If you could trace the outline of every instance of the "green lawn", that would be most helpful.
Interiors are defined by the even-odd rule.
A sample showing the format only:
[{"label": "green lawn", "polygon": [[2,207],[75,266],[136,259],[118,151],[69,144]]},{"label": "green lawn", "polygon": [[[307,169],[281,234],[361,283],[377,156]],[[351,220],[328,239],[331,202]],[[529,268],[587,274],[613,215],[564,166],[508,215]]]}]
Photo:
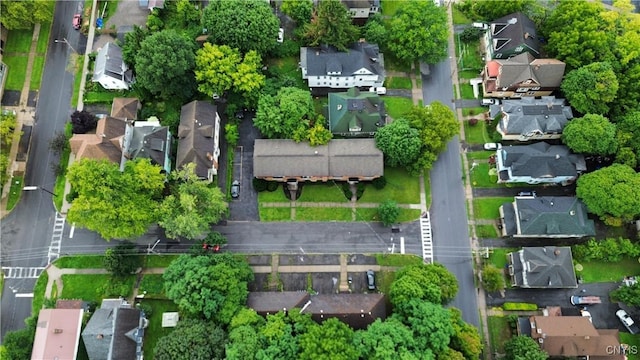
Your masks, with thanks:
[{"label": "green lawn", "polygon": [[90,269],[99,269],[104,268],[104,256],[98,255],[93,256],[91,255],[75,255],[71,256],[64,256],[56,260],[54,264],[57,267],[62,269],[65,268]]},{"label": "green lawn", "polygon": [[469,121],[464,121],[465,141],[470,144],[483,144],[489,142],[490,138],[486,130],[486,125],[484,121],[480,121],[474,126],[469,125]]},{"label": "green lawn", "polygon": [[398,223],[407,222],[413,221],[419,218],[421,214],[421,210],[417,209],[406,209],[402,208],[401,207],[399,216],[397,220]]},{"label": "green lawn", "polygon": [[176,259],[179,255],[161,255],[153,254],[155,255],[150,255],[146,256],[145,267],[147,268],[164,267],[168,267],[172,261]]},{"label": "green lawn", "polygon": [[480,160],[487,160],[491,155],[495,155],[497,153],[494,151],[472,151],[466,153],[469,160],[475,160],[473,159]]},{"label": "green lawn", "polygon": [[[480,54],[480,50],[479,48],[480,44],[479,40],[468,43],[460,42],[459,48],[462,53],[462,59],[458,61],[459,67],[461,71],[476,71],[476,75],[474,77],[478,77],[478,72],[482,70],[484,66],[484,63]],[[456,36],[456,42],[458,39]]]},{"label": "green lawn", "polygon": [[40,88],[44,66],[45,60],[45,56],[35,56],[30,81],[30,90],[37,90]]},{"label": "green lawn", "polygon": [[[501,187],[501,185],[497,184],[498,176],[489,174],[490,167],[488,163],[479,163],[473,170],[470,175],[471,179],[471,183],[473,187],[494,188]],[[469,164],[470,169],[472,166],[472,161]]]},{"label": "green lawn", "polygon": [[339,185],[333,182],[329,182],[325,183],[305,183],[302,187],[301,195],[297,201],[302,202],[348,202],[348,201]]},{"label": "green lawn", "polygon": [[490,339],[491,351],[492,354],[498,353],[500,354],[504,354],[504,343],[512,336],[511,329],[508,323],[507,317],[497,316],[489,316],[487,319]]},{"label": "green lawn", "polygon": [[293,56],[291,57],[283,58],[279,58],[270,60],[268,65],[272,73],[279,75],[286,75],[291,78],[295,80],[295,86],[304,90],[309,90],[307,83],[302,78],[301,71],[298,64],[300,60],[298,56]]},{"label": "green lawn", "polygon": [[499,218],[499,207],[504,203],[513,201],[513,197],[487,197],[485,198],[474,198],[473,203],[474,215],[476,219],[487,219],[491,220]]},{"label": "green lawn", "polygon": [[42,308],[43,307],[45,291],[46,291],[46,286],[48,282],[48,274],[45,270],[40,276],[37,280],[33,292],[34,296],[32,302],[32,313],[37,315]]},{"label": "green lawn", "polygon": [[[379,218],[377,208],[358,208],[356,215],[356,221],[364,221],[368,222],[373,221],[380,221]],[[421,214],[421,211],[417,209],[407,209],[401,208],[397,221],[399,223],[413,221],[419,218]]]},{"label": "green lawn", "polygon": [[144,334],[144,344],[143,348],[144,354],[144,358],[150,359],[154,359],[154,348],[160,338],[171,333],[174,328],[162,328],[162,314],[165,312],[171,312],[178,311],[178,307],[174,302],[169,300],[147,299],[143,299],[141,303],[149,305],[152,307],[152,315],[148,318],[149,322],[149,325]]},{"label": "green lawn", "polygon": [[50,42],[49,41],[51,27],[51,23],[42,23],[40,29],[37,45],[36,50],[37,54],[44,55]]},{"label": "green lawn", "polygon": [[77,65],[78,65],[75,72],[73,92],[72,94],[71,103],[72,108],[76,108],[76,106],[78,102],[78,100],[80,85],[82,77],[82,72],[84,61],[84,57],[79,57],[78,60]]},{"label": "green lawn", "polygon": [[416,204],[420,203],[420,189],[419,178],[409,175],[404,168],[397,168],[385,167],[384,173],[387,183],[384,189],[379,190],[368,184],[363,195],[358,201],[362,203],[380,203],[388,199],[395,201],[400,204]]},{"label": "green lawn", "polygon": [[143,277],[139,287],[139,294],[144,294],[145,298],[165,298],[164,291],[164,282],[161,274],[145,274]]},{"label": "green lawn", "polygon": [[582,276],[583,280],[588,283],[597,282],[603,282],[620,281],[623,276],[638,274],[640,274],[640,263],[635,259],[628,259],[628,258],[616,263],[602,262],[598,261],[584,262],[580,263],[583,267],[583,271],[577,272],[576,276]]},{"label": "green lawn", "polygon": [[511,252],[519,250],[514,248],[495,248],[491,250],[489,257],[488,262],[500,269],[504,269],[507,264],[507,260],[506,255]]},{"label": "green lawn", "polygon": [[112,103],[114,98],[124,96],[122,92],[116,91],[111,91],[102,90],[98,91],[92,91],[85,93],[84,102],[88,104],[99,103],[108,103],[108,104]]},{"label": "green lawn", "polygon": [[351,208],[342,208],[320,207],[304,207],[306,208],[296,207],[296,221],[352,221],[352,212]]},{"label": "green lawn", "polygon": [[116,280],[107,274],[91,275],[62,275],[63,286],[63,290],[60,298],[69,299],[81,299],[86,301],[99,303],[104,298],[123,296],[125,297],[131,294],[135,280],[135,276],[130,276],[123,280]]},{"label": "green lawn", "polygon": [[22,192],[23,184],[23,176],[14,176],[11,182],[10,191],[8,197],[6,206],[7,210],[11,210],[16,205],[20,198]]},{"label": "green lawn", "polygon": [[401,118],[403,114],[409,111],[413,105],[413,101],[409,98],[388,96],[383,98],[388,115],[392,118],[395,119]]},{"label": "green lawn", "polygon": [[456,25],[460,25],[471,24],[472,20],[467,18],[462,12],[457,9],[457,6],[454,5],[452,10],[453,24]]},{"label": "green lawn", "polygon": [[279,185],[278,189],[272,192],[268,191],[263,191],[258,193],[258,201],[259,203],[264,202],[289,202],[290,200],[285,196],[283,191],[282,188],[283,185]]},{"label": "green lawn", "polygon": [[376,259],[378,265],[383,266],[398,267],[402,267],[412,265],[418,265],[423,263],[423,261],[420,257],[415,255],[399,254],[375,254]]},{"label": "green lawn", "polygon": [[479,224],[481,225],[476,225],[476,234],[478,238],[497,238],[498,234],[495,226],[491,225]]},{"label": "green lawn", "polygon": [[471,84],[467,83],[461,83],[460,86],[461,95],[462,99],[473,100],[477,98],[474,95],[473,88]]},{"label": "green lawn", "polygon": [[9,31],[7,35],[7,40],[4,49],[3,49],[5,56],[10,55],[13,53],[21,53],[26,56],[29,53],[33,34],[33,28],[29,28],[31,29],[13,30]]},{"label": "green lawn", "polygon": [[386,80],[385,85],[387,88],[394,89],[406,89],[410,90],[413,86],[410,78],[406,77],[388,77]]},{"label": "green lawn", "polygon": [[462,71],[459,71],[458,74],[459,79],[471,79],[478,78],[481,76],[480,75],[479,71],[473,70],[466,70]]},{"label": "green lawn", "polygon": [[291,221],[291,211],[289,207],[283,208],[271,208],[259,207],[260,221],[268,222],[275,221]]},{"label": "green lawn", "polygon": [[[640,334],[633,335],[629,333],[623,332],[619,333],[621,343],[629,345],[631,349],[640,349]],[[627,354],[627,360],[640,360],[640,351],[635,351],[635,352]]]},{"label": "green lawn", "polygon": [[28,60],[28,56],[5,56],[2,61],[8,66],[7,79],[5,85],[5,90],[22,90],[25,82],[27,64]]},{"label": "green lawn", "polygon": [[470,108],[462,108],[463,116],[469,116],[478,115],[478,119],[483,122],[484,117],[483,113],[487,112],[489,108],[483,107],[474,107]]},{"label": "green lawn", "polygon": [[382,15],[392,17],[397,11],[399,9],[402,7],[404,1],[400,0],[382,0],[381,5],[382,11]]}]

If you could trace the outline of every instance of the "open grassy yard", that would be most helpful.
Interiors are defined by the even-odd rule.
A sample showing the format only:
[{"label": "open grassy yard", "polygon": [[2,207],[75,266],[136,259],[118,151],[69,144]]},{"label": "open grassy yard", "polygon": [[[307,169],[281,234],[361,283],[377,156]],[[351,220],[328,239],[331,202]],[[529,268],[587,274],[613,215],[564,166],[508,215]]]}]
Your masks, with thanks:
[{"label": "open grassy yard", "polygon": [[36,48],[36,52],[41,55],[44,55],[50,42],[49,37],[50,37],[51,23],[42,23],[40,29],[40,31]]},{"label": "open grassy yard", "polygon": [[624,276],[640,274],[640,263],[635,259],[630,259],[628,258],[616,263],[602,262],[598,261],[584,262],[580,263],[583,267],[582,271],[576,273],[577,276],[582,276],[584,282],[603,282],[620,281]]},{"label": "open grassy yard", "polygon": [[410,78],[406,77],[388,77],[386,80],[385,85],[387,88],[394,89],[408,89],[408,90],[412,89],[412,83]]},{"label": "open grassy yard", "polygon": [[338,184],[331,182],[325,183],[305,183],[302,187],[302,191],[301,195],[297,201],[300,202],[348,202],[348,201]]},{"label": "open grassy yard", "polygon": [[419,193],[420,189],[419,178],[415,177],[409,175],[404,168],[397,168],[385,167],[384,173],[387,183],[384,189],[379,190],[368,184],[363,195],[358,201],[362,203],[380,203],[388,199],[393,200],[400,204],[415,204],[420,203],[420,197]]},{"label": "open grassy yard", "polygon": [[28,56],[5,56],[2,61],[8,66],[7,79],[5,85],[5,90],[22,90],[25,81],[27,64],[28,60]]},{"label": "open grassy yard", "polygon": [[391,118],[396,119],[401,118],[403,114],[410,110],[413,105],[412,100],[407,98],[401,97],[385,96],[387,97],[383,97],[387,111],[388,114]]},{"label": "open grassy yard", "polygon": [[[624,332],[620,332],[619,337],[620,335],[620,342],[630,346],[630,349],[640,349],[640,334],[633,335],[629,333]],[[627,360],[640,360],[640,351],[635,351],[627,354]]]},{"label": "open grassy yard", "polygon": [[3,50],[5,55],[10,55],[13,53],[20,53],[23,55],[27,55],[30,49],[33,32],[33,28],[29,28],[31,29],[11,30],[7,35],[7,40],[5,46]]},{"label": "open grassy yard", "polygon": [[164,282],[161,274],[145,274],[142,279],[139,286],[139,294],[144,292],[145,298],[165,298],[164,291]]},{"label": "open grassy yard", "polygon": [[486,130],[486,125],[484,121],[480,121],[472,127],[466,119],[464,122],[465,139],[467,143],[472,144],[482,144],[486,143],[490,139]]},{"label": "open grassy yard", "polygon": [[487,160],[491,155],[495,155],[497,153],[494,151],[470,151],[472,152],[467,152],[467,158],[470,160]]},{"label": "open grassy yard", "polygon": [[144,354],[144,358],[150,359],[154,359],[154,348],[160,338],[171,333],[174,328],[162,328],[162,314],[165,312],[171,312],[178,311],[178,307],[173,301],[169,300],[147,299],[143,299],[141,303],[152,306],[152,315],[148,317],[149,325],[144,334],[144,344],[143,348]]},{"label": "open grassy yard", "polygon": [[305,90],[309,90],[309,89],[306,83],[302,78],[301,71],[298,64],[300,60],[298,56],[291,56],[293,57],[279,58],[270,60],[268,64],[271,73],[279,75],[286,75],[291,78],[295,80],[295,86],[301,89]]},{"label": "open grassy yard", "polygon": [[155,254],[151,255],[147,255],[145,261],[145,268],[164,267],[168,267],[172,261],[176,259],[180,255],[164,255]]},{"label": "open grassy yard", "polygon": [[513,197],[487,197],[485,198],[477,198],[473,199],[474,214],[475,218],[480,219],[487,219],[491,220],[499,218],[499,207],[504,203],[513,201]]},{"label": "open grassy yard", "polygon": [[[459,69],[466,71],[476,71],[477,74],[484,67],[484,63],[480,54],[480,50],[479,48],[480,44],[479,40],[478,40],[468,43],[459,42],[458,46],[462,55],[461,59],[459,59]],[[456,42],[459,39],[456,37]]]},{"label": "open grassy yard", "polygon": [[484,107],[474,107],[470,108],[462,108],[463,116],[475,116],[480,120],[484,119],[484,113],[488,111],[488,108]]},{"label": "open grassy yard", "polygon": [[116,280],[107,274],[91,275],[62,275],[63,287],[61,298],[72,299],[81,299],[86,301],[99,303],[104,298],[123,296],[125,297],[131,294],[135,280],[135,276],[130,276],[122,280]]},{"label": "open grassy yard", "polygon": [[275,221],[291,221],[291,211],[289,207],[283,208],[259,207],[259,211],[260,221],[268,222]]},{"label": "open grassy yard", "polygon": [[285,196],[282,186],[284,185],[279,185],[277,189],[276,190],[271,192],[269,191],[263,191],[258,193],[258,199],[259,203],[262,202],[287,202],[291,201]]},{"label": "open grassy yard", "polygon": [[470,79],[479,78],[480,76],[480,72],[475,70],[466,70],[462,71],[459,71],[458,74],[459,78],[462,79]]},{"label": "open grassy yard", "polygon": [[352,221],[352,212],[351,208],[312,207],[296,207],[296,221]]},{"label": "open grassy yard", "polygon": [[495,248],[491,250],[489,257],[488,262],[500,269],[503,269],[507,264],[507,260],[506,255],[511,252],[519,250],[514,248]]},{"label": "open grassy yard", "polygon": [[[470,175],[471,179],[471,183],[473,187],[477,187],[494,188],[501,187],[501,185],[497,184],[498,176],[496,175],[489,175],[490,167],[488,163],[479,163],[473,170]],[[470,169],[472,166],[472,162],[469,165]]]},{"label": "open grassy yard", "polygon": [[480,225],[476,225],[476,233],[479,238],[497,238],[498,234],[495,226],[491,225],[487,225],[481,224]]},{"label": "open grassy yard", "polygon": [[477,98],[474,95],[473,88],[471,84],[467,83],[461,83],[460,86],[461,95],[462,99],[472,100]]},{"label": "open grassy yard", "polygon": [[492,354],[498,353],[500,354],[504,354],[504,344],[512,335],[511,329],[508,323],[507,317],[497,316],[489,316],[487,319],[490,339],[491,351]]}]

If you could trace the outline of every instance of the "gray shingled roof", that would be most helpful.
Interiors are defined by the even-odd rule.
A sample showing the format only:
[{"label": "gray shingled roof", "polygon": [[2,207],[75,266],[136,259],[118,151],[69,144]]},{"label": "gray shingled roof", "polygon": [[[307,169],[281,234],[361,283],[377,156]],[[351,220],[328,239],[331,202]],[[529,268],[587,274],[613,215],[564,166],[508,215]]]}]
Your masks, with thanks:
[{"label": "gray shingled roof", "polygon": [[492,35],[493,40],[498,40],[495,47],[495,51],[505,52],[507,50],[525,44],[538,55],[540,51],[540,45],[536,35],[535,24],[527,16],[520,12],[516,12],[497,19],[491,22],[491,26],[493,30]]},{"label": "gray shingled roof", "polygon": [[108,360],[136,359],[138,354],[136,340],[139,336],[140,346],[141,351],[143,333],[142,329],[139,329],[141,318],[141,312],[139,309],[131,308],[118,308],[114,326],[114,334]]},{"label": "gray shingled roof", "polygon": [[496,88],[509,87],[531,79],[544,88],[555,87],[559,87],[563,78],[565,67],[565,63],[559,60],[553,59],[535,59],[530,53],[526,52],[507,59],[496,59],[491,61],[498,63],[500,67],[500,72],[496,82]]},{"label": "gray shingled roof", "polygon": [[278,140],[256,139],[254,149],[254,176],[259,177],[358,177],[371,177],[383,175],[383,156],[381,151],[375,147],[375,139],[335,139],[330,141],[328,145],[312,147],[307,143],[297,143],[292,140]]},{"label": "gray shingled roof", "polygon": [[514,203],[508,203],[503,205],[507,235],[517,235],[531,237],[582,237],[595,235],[595,228],[593,220],[588,219],[585,205],[575,197],[516,197]]},{"label": "gray shingled roof", "polygon": [[360,69],[365,68],[371,72],[383,76],[385,75],[383,56],[380,52],[377,44],[361,43],[353,43],[346,52],[341,52],[332,47],[303,47],[300,49],[301,55],[301,66],[307,69],[307,76],[326,76],[328,72],[340,72],[342,76],[350,76]]},{"label": "gray shingled roof", "polygon": [[121,48],[114,43],[107,43],[98,53],[95,59],[93,80],[95,81],[99,79],[103,74],[119,80],[127,81],[127,82],[131,81],[131,75],[123,61],[122,52]]},{"label": "gray shingled roof", "polygon": [[82,338],[90,359],[107,359],[113,334],[113,323],[116,309],[106,309],[100,308],[95,310],[93,314],[82,332]]},{"label": "gray shingled roof", "polygon": [[573,118],[571,107],[565,104],[564,99],[558,99],[553,96],[545,96],[540,99],[536,99],[532,97],[528,97],[520,99],[509,99],[505,100],[499,105],[492,105],[490,108],[490,117],[495,118],[499,113],[503,113],[503,117],[498,126],[507,134],[528,136],[538,133],[544,134],[561,133],[569,120]]},{"label": "gray shingled roof", "polygon": [[504,167],[511,167],[512,176],[529,176],[534,178],[564,176],[576,176],[579,172],[587,170],[583,155],[571,153],[568,147],[561,145],[550,145],[544,142],[540,142],[529,145],[513,146],[502,146]]},{"label": "gray shingled roof", "polygon": [[513,257],[513,264],[509,264],[511,265],[516,286],[527,288],[573,288],[578,287],[572,260],[571,247],[526,247],[517,252],[511,253]]},{"label": "gray shingled roof", "polygon": [[[166,171],[170,171],[168,160],[171,142],[171,138],[169,128],[165,126],[134,126],[127,129],[131,132],[127,148],[125,150],[125,157],[129,159],[144,158],[150,159],[152,163],[163,167]],[[143,124],[146,122],[136,122],[136,125]]]},{"label": "gray shingled roof", "polygon": [[204,101],[193,101],[183,106],[181,110],[180,123],[178,129],[178,138],[179,138],[176,161],[176,168],[180,168],[187,164],[192,162],[196,164],[196,174],[201,178],[209,178],[209,169],[214,166],[213,162],[208,158],[208,154],[213,154],[216,147],[214,135],[216,114],[216,106]]}]

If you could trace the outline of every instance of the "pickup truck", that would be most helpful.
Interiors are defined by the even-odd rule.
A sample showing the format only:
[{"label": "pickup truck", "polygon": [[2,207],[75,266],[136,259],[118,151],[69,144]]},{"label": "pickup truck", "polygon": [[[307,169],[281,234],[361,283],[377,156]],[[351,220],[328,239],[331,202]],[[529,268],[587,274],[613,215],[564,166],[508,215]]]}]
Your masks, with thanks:
[{"label": "pickup truck", "polygon": [[619,309],[621,310],[616,311],[616,315],[623,324],[631,334],[635,334],[639,332],[640,330],[633,320],[627,313],[625,310]]},{"label": "pickup truck", "polygon": [[601,298],[596,296],[571,296],[570,301],[572,305],[581,305],[600,304],[601,302]]}]

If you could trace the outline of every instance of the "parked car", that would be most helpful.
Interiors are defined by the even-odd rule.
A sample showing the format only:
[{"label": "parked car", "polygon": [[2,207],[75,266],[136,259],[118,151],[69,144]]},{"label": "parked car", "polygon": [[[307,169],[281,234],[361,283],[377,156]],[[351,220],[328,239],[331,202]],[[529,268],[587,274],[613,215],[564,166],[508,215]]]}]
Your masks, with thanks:
[{"label": "parked car", "polygon": [[633,319],[629,316],[625,310],[619,309],[620,310],[616,311],[616,315],[623,324],[631,334],[635,334],[639,332],[640,329],[638,327],[635,323]]},{"label": "parked car", "polygon": [[279,28],[277,42],[279,43],[283,43],[284,39],[284,30],[283,28]]},{"label": "parked car", "polygon": [[373,270],[369,270],[366,272],[367,280],[367,284],[368,290],[374,290],[376,289],[375,282],[375,274]]},{"label": "parked car", "polygon": [[483,106],[495,105],[499,105],[500,104],[498,99],[490,98],[483,98],[481,102]]},{"label": "parked car", "polygon": [[82,24],[82,19],[81,14],[77,13],[78,14],[75,14],[73,18],[72,23],[74,29],[78,30],[81,28]]},{"label": "parked car", "polygon": [[601,302],[601,298],[597,296],[570,296],[570,301],[572,305],[579,305],[596,304],[600,304]]},{"label": "parked car", "polygon": [[234,180],[232,183],[231,190],[231,197],[233,198],[237,198],[239,197],[240,185],[238,180]]},{"label": "parked car", "polygon": [[499,149],[501,148],[501,144],[497,143],[485,143],[484,145],[484,149],[489,151]]},{"label": "parked car", "polygon": [[369,90],[369,92],[375,93],[379,95],[385,95],[386,93],[386,87],[370,87]]},{"label": "parked car", "polygon": [[534,191],[523,191],[518,193],[518,196],[527,196],[536,197],[536,192]]}]

